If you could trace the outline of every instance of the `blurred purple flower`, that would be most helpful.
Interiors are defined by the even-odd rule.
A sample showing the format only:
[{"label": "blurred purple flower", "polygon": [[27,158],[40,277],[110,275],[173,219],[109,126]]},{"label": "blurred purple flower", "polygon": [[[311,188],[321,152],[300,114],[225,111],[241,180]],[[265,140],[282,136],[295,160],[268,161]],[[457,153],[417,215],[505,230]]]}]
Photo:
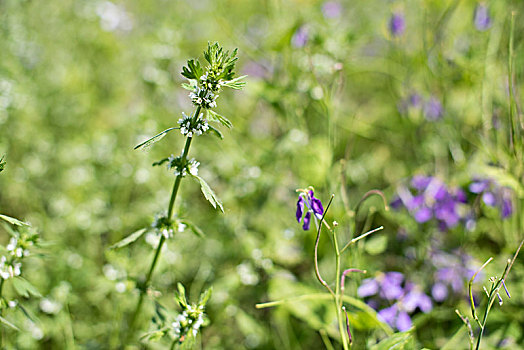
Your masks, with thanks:
[{"label": "blurred purple flower", "polygon": [[434,97],[430,97],[430,99],[425,103],[424,108],[424,114],[427,120],[431,121],[435,121],[439,119],[443,116],[443,109],[442,105],[438,99]]},{"label": "blurred purple flower", "polygon": [[406,289],[408,292],[403,296],[402,301],[403,308],[408,312],[413,312],[418,307],[422,312],[426,313],[432,310],[432,303],[431,299],[427,295],[420,291],[418,287],[413,284],[407,284]]},{"label": "blurred purple flower", "polygon": [[322,12],[325,18],[330,19],[340,17],[342,10],[342,6],[339,2],[335,1],[326,1],[322,6]]},{"label": "blurred purple flower", "polygon": [[505,219],[512,215],[513,211],[511,196],[511,191],[509,188],[500,186],[494,181],[490,179],[475,179],[469,186],[469,191],[473,193],[481,195],[481,199],[486,205],[499,208],[501,213],[501,217]]},{"label": "blurred purple flower", "polygon": [[422,97],[420,94],[416,93],[412,93],[409,98],[409,101],[412,107],[420,107],[422,103]]},{"label": "blurred purple flower", "polygon": [[476,29],[480,31],[484,31],[490,28],[492,23],[491,17],[490,17],[488,8],[486,6],[482,4],[478,4],[475,9],[474,14],[474,22]]},{"label": "blurred purple flower", "polygon": [[404,33],[405,29],[405,19],[403,14],[401,13],[394,13],[391,17],[389,23],[389,27],[390,31],[393,36],[400,36]]},{"label": "blurred purple flower", "polygon": [[444,283],[438,282],[433,285],[431,293],[434,300],[438,302],[442,302],[446,299],[448,295],[448,291],[447,287]]},{"label": "blurred purple flower", "polygon": [[310,226],[311,218],[311,213],[315,214],[316,217],[320,219],[324,213],[324,209],[322,204],[319,199],[314,197],[314,193],[313,190],[309,190],[300,193],[297,203],[296,216],[297,222],[301,222],[304,211],[306,211],[306,214],[303,219],[303,230],[309,230]]},{"label": "blurred purple flower", "polygon": [[291,44],[296,48],[300,48],[304,47],[307,43],[309,39],[309,33],[307,28],[305,25],[301,25],[295,32],[291,40]]},{"label": "blurred purple flower", "polygon": [[395,304],[387,308],[380,310],[377,315],[379,319],[386,323],[392,327],[397,329],[400,331],[406,331],[410,329],[412,325],[412,322],[410,317],[406,311],[401,310],[398,303]]}]

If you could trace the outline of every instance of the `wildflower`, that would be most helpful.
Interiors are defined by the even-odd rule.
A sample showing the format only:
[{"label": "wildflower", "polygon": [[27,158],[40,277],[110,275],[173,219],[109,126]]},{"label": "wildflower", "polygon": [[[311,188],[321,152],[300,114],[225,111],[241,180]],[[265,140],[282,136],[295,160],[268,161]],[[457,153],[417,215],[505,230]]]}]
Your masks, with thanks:
[{"label": "wildflower", "polygon": [[312,212],[318,219],[321,219],[324,212],[323,206],[320,200],[314,197],[314,191],[311,189],[307,190],[300,190],[299,198],[297,202],[296,219],[300,223],[305,209],[306,210],[306,214],[303,219],[303,230],[307,231],[310,227],[311,217]]},{"label": "wildflower", "polygon": [[439,119],[443,116],[443,109],[442,105],[438,99],[434,97],[432,97],[425,103],[424,108],[424,114],[427,120],[431,121],[435,121]]},{"label": "wildflower", "polygon": [[[219,95],[214,93],[211,91],[212,87],[212,83],[206,83],[206,85],[209,85],[209,88],[201,88],[197,86],[194,87],[194,91],[190,92],[189,96],[192,100],[192,103],[197,106],[201,106],[207,109],[214,108],[217,106],[216,101]],[[203,75],[201,78],[202,81],[206,82],[207,78],[207,75]],[[220,85],[220,81],[218,84]]]},{"label": "wildflower", "polygon": [[505,219],[512,215],[513,211],[512,201],[511,199],[512,193],[510,189],[505,187],[500,186],[494,181],[490,179],[475,179],[469,186],[469,191],[476,194],[480,195],[483,203],[491,207],[498,207],[501,213],[502,219]]},{"label": "wildflower", "polygon": [[180,130],[183,136],[191,137],[201,135],[207,131],[209,127],[207,120],[203,119],[203,115],[202,112],[194,123],[192,117],[187,115],[182,111],[183,117],[178,120],[178,124],[180,125]]},{"label": "wildflower", "polygon": [[303,25],[296,30],[291,40],[291,44],[296,48],[300,48],[304,47],[307,43],[309,39],[309,36],[307,28]]},{"label": "wildflower", "polygon": [[390,31],[393,36],[400,36],[404,33],[405,29],[405,19],[403,14],[399,13],[394,13],[391,17],[389,23],[389,27]]},{"label": "wildflower", "polygon": [[174,232],[173,225],[173,221],[168,218],[166,213],[156,214],[154,220],[151,226],[156,232],[157,234],[161,235],[166,239],[167,239],[173,236]]},{"label": "wildflower", "polygon": [[322,12],[325,18],[330,19],[340,17],[342,10],[342,6],[339,2],[335,1],[326,1],[322,6]]},{"label": "wildflower", "polygon": [[5,256],[1,256],[0,259],[0,277],[5,280],[21,275],[21,269],[22,265],[21,262],[15,261],[8,261],[8,260]]},{"label": "wildflower", "polygon": [[167,165],[168,169],[174,169],[174,175],[179,176],[185,177],[188,173],[194,176],[198,176],[198,168],[200,163],[193,158],[184,163],[181,156],[174,157],[172,154],[168,159]]},{"label": "wildflower", "polygon": [[489,12],[488,8],[484,5],[482,4],[478,4],[475,9],[474,12],[474,24],[477,30],[482,31],[484,31],[490,28],[492,23],[491,17],[489,16]]}]

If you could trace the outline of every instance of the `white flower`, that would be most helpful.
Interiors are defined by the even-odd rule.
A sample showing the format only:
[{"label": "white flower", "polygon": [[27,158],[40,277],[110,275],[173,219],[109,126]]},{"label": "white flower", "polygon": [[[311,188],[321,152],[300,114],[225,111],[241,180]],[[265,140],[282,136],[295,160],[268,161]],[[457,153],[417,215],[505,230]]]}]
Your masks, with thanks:
[{"label": "white flower", "polygon": [[6,247],[7,250],[9,251],[13,251],[15,250],[18,243],[18,242],[17,238],[13,237],[12,237],[9,242],[9,243]]}]

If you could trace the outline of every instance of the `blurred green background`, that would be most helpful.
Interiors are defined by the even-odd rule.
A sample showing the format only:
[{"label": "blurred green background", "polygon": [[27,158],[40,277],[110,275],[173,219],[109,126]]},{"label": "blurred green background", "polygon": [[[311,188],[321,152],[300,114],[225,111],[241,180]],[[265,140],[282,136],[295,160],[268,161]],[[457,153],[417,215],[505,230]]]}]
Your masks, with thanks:
[{"label": "blurred green background", "polygon": [[[323,0],[218,1],[129,1],[123,2],[72,0],[50,1],[0,0],[0,154],[6,154],[7,167],[0,177],[0,212],[31,222],[46,243],[43,259],[28,259],[23,273],[56,308],[42,307],[42,297],[23,301],[34,321],[17,312],[6,316],[23,330],[19,333],[6,330],[12,349],[115,349],[127,316],[137,302],[133,279],[146,273],[154,250],[144,239],[114,252],[107,248],[133,231],[149,226],[155,213],[166,209],[174,176],[151,163],[181,150],[184,139],[174,132],[145,152],[133,151],[134,145],[175,124],[183,112],[193,111],[180,72],[187,59],[199,57],[209,41],[217,41],[227,49],[239,48],[238,73],[249,75],[244,91],[223,91],[216,110],[234,122],[233,130],[222,130],[226,138],[198,137],[190,152],[201,163],[200,172],[224,203],[225,214],[213,210],[201,194],[197,182],[184,181],[176,212],[198,224],[207,236],[201,239],[186,231],[168,242],[153,280],[163,306],[177,310],[173,295],[177,281],[185,284],[192,299],[210,285],[215,289],[207,310],[210,320],[197,345],[206,349],[315,349],[324,347],[318,329],[336,329],[328,314],[330,304],[302,302],[258,311],[254,304],[311,290],[322,291],[313,273],[314,231],[302,231],[294,216],[298,188],[314,185],[316,196],[326,203],[332,193],[336,195],[328,219],[339,221],[341,236],[354,236],[352,210],[365,191],[380,188],[391,201],[398,187],[416,173],[437,176],[450,185],[466,187],[476,177],[492,177],[513,188],[514,215],[503,221],[497,212],[488,212],[470,233],[462,227],[443,234],[450,249],[461,248],[481,263],[492,256],[496,257],[484,276],[499,275],[523,236],[523,155],[513,156],[508,143],[508,46],[511,11],[515,11],[515,91],[517,106],[522,101],[524,5],[520,0],[486,1],[493,22],[488,30],[477,30],[473,18],[476,0],[340,1],[332,14]],[[369,199],[357,219],[357,228],[385,226],[384,230],[345,254],[344,266],[366,269],[371,276],[378,271],[401,271],[430,292],[423,253],[406,262],[406,252],[423,250],[436,227],[417,225],[405,212],[385,211],[380,199]],[[509,278],[513,298],[495,311],[485,346],[499,346],[502,338],[512,350],[523,344],[524,303],[523,262],[518,260]],[[456,333],[461,348],[468,346],[463,327],[453,309],[469,312],[464,297],[434,307],[432,313],[415,315],[417,347],[440,348]],[[442,102],[443,118],[431,123],[419,112],[402,110],[402,102],[414,92]],[[355,349],[384,335],[364,324],[356,327]],[[321,270],[332,281],[333,262],[328,238],[321,245]],[[405,31],[396,37],[389,31],[389,21],[394,12],[405,16]],[[146,332],[154,304],[149,299],[144,310],[142,332]],[[346,293],[355,297],[361,276],[347,282]],[[399,240],[398,231],[404,228],[411,235],[407,245]],[[164,348],[164,343],[143,344],[143,348]],[[9,237],[2,230],[0,239],[5,245]]]}]

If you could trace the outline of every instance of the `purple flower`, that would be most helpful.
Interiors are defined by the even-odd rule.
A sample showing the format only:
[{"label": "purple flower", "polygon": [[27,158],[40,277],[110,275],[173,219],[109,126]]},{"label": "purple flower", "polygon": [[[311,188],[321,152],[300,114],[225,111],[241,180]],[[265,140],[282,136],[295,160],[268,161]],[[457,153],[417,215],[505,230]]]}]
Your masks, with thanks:
[{"label": "purple flower", "polygon": [[440,102],[437,98],[433,97],[432,97],[425,103],[424,108],[424,114],[427,120],[431,121],[435,121],[439,119],[443,116],[443,108]]},{"label": "purple flower", "polygon": [[422,175],[414,175],[411,181],[411,186],[415,189],[419,191],[422,191],[426,189],[426,188],[432,180],[434,178]]},{"label": "purple flower", "polygon": [[296,48],[300,48],[304,47],[307,43],[309,39],[309,35],[308,30],[305,25],[301,25],[295,32],[291,40],[291,44]]},{"label": "purple flower", "polygon": [[400,13],[394,13],[391,17],[389,23],[389,27],[390,31],[393,36],[400,36],[404,33],[405,29],[405,22],[404,15]]},{"label": "purple flower", "polygon": [[421,106],[422,102],[422,98],[420,94],[416,93],[412,93],[409,98],[409,101],[411,106],[416,108]]},{"label": "purple flower", "polygon": [[482,192],[489,188],[491,181],[490,181],[486,179],[484,180],[477,180],[473,182],[469,185],[469,191],[477,194]]},{"label": "purple flower", "polygon": [[306,214],[303,219],[303,230],[309,230],[311,221],[311,213],[315,214],[316,217],[320,219],[324,213],[324,209],[322,204],[319,199],[314,197],[314,193],[312,189],[307,191],[303,191],[299,194],[299,198],[297,202],[296,216],[297,222],[301,222],[304,211],[306,210]]},{"label": "purple flower", "polygon": [[406,311],[411,313],[418,307],[422,312],[426,313],[432,310],[432,302],[430,298],[425,294],[420,291],[415,285],[411,284],[405,288],[410,291],[402,297],[402,301],[403,307]]},{"label": "purple flower", "polygon": [[434,300],[438,302],[442,302],[446,299],[448,295],[448,291],[447,287],[444,283],[438,282],[433,285],[431,293]]},{"label": "purple flower", "polygon": [[482,194],[482,199],[485,204],[489,206],[495,206],[496,204],[496,198],[494,194],[491,192],[487,191]]},{"label": "purple flower", "polygon": [[325,18],[329,19],[336,18],[340,16],[342,11],[342,7],[340,3],[336,1],[326,1],[322,6],[322,12]]},{"label": "purple flower", "polygon": [[379,319],[388,324],[392,327],[397,329],[400,331],[406,331],[410,329],[412,325],[411,319],[406,311],[401,310],[398,303],[396,303],[390,307],[380,310],[377,315]]},{"label": "purple flower", "polygon": [[502,206],[501,215],[503,219],[508,218],[513,213],[513,209],[511,199],[512,198],[506,197],[502,199]]},{"label": "purple flower", "polygon": [[474,22],[476,29],[480,31],[484,31],[490,28],[492,23],[491,17],[489,15],[489,11],[487,7],[482,4],[478,4],[475,9],[474,14]]},{"label": "purple flower", "polygon": [[415,220],[419,223],[424,223],[428,221],[432,218],[433,214],[431,210],[428,208],[424,206],[423,206],[415,212],[414,216]]}]

